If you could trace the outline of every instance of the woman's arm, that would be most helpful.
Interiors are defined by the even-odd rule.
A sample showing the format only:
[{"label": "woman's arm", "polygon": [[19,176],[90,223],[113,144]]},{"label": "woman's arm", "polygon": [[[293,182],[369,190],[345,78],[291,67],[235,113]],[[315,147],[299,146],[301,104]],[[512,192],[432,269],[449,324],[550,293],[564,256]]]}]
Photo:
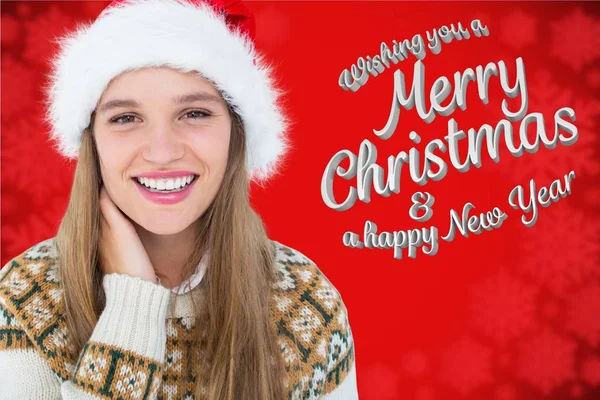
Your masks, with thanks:
[{"label": "woman's arm", "polygon": [[171,290],[140,278],[119,274],[109,274],[104,277],[103,284],[106,295],[106,306],[90,338],[81,351],[71,379],[61,383],[17,320],[6,305],[0,304],[0,393],[8,399],[57,399],[74,400],[85,399],[140,398],[156,399],[162,378],[166,340],[165,320]]},{"label": "woman's arm", "polygon": [[24,330],[15,317],[6,307],[3,302],[4,299],[0,291],[0,392],[5,399],[60,399],[60,385],[54,373],[36,349]]}]

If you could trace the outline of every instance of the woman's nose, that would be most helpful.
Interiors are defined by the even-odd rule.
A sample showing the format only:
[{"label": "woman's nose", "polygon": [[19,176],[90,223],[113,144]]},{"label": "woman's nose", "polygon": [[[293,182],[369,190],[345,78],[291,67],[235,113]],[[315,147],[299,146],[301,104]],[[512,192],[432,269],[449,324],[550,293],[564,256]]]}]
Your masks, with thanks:
[{"label": "woman's nose", "polygon": [[143,156],[145,160],[158,164],[168,164],[183,157],[184,156],[185,146],[178,136],[176,130],[165,124],[149,129],[147,142],[144,147]]}]

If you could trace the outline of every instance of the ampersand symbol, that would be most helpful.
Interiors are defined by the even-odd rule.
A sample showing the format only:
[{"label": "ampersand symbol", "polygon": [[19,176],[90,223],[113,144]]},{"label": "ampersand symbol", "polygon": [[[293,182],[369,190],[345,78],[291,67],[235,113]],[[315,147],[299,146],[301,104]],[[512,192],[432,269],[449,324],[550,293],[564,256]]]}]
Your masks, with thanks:
[{"label": "ampersand symbol", "polygon": [[[409,214],[412,219],[418,222],[426,222],[432,217],[433,213],[432,205],[435,203],[435,199],[430,193],[426,192],[417,192],[413,194],[411,199],[413,203],[409,210]],[[422,209],[423,215],[417,216]]]}]

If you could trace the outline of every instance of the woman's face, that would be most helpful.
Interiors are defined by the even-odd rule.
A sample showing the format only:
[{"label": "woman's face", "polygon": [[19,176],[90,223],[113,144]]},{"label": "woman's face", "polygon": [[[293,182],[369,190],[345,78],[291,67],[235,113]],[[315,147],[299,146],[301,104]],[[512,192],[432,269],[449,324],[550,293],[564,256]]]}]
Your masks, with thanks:
[{"label": "woman's face", "polygon": [[96,141],[104,185],[115,204],[132,220],[154,234],[173,234],[183,231],[200,217],[213,201],[220,186],[226,169],[231,129],[231,119],[226,103],[212,84],[195,73],[183,73],[170,68],[150,68],[122,73],[112,81],[98,102],[93,130]]}]

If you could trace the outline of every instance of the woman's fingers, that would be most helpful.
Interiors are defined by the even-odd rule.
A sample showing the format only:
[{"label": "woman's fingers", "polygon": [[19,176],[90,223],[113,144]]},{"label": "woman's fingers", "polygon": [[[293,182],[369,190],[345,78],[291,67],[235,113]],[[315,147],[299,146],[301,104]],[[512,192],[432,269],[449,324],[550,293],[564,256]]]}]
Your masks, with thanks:
[{"label": "woman's fingers", "polygon": [[125,229],[128,233],[131,230],[132,226],[129,226],[128,222],[126,218],[121,212],[111,198],[103,185],[102,184],[99,201],[101,212],[104,217],[110,229],[119,229],[122,233],[121,229]]},{"label": "woman's fingers", "polygon": [[99,203],[101,214],[101,218],[109,227],[112,226],[111,219],[115,219],[111,214],[114,212],[111,210],[112,202],[103,184],[100,190]]},{"label": "woman's fingers", "polygon": [[128,218],[118,207],[113,201],[103,185],[100,190],[99,204],[102,216],[100,226],[99,249],[102,267],[105,274],[114,272],[139,277],[156,283],[154,269],[146,251],[136,231],[135,227]]}]

